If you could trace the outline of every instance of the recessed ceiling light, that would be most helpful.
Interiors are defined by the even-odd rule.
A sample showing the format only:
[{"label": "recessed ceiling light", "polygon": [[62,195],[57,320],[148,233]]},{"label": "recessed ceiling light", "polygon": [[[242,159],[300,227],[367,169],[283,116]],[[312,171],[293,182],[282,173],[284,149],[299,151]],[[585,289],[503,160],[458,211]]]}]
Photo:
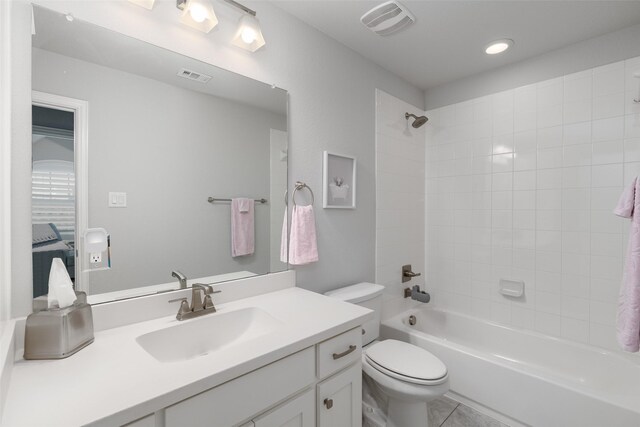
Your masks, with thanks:
[{"label": "recessed ceiling light", "polygon": [[486,46],[485,51],[486,54],[492,55],[501,53],[505,51],[514,44],[513,40],[509,39],[501,39],[492,42]]}]

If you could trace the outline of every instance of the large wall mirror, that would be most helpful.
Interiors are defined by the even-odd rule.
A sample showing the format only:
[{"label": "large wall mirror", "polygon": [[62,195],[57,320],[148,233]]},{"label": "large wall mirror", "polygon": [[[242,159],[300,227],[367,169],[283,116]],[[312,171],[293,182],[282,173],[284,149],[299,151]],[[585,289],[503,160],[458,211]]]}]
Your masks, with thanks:
[{"label": "large wall mirror", "polygon": [[[180,274],[189,280],[210,283],[286,270],[288,265],[279,258],[287,176],[287,95],[286,91],[44,8],[34,6],[35,34],[33,38],[33,175],[32,196],[34,296],[46,294],[51,259],[61,257],[78,290],[87,291],[94,303],[180,288]],[[237,198],[266,199],[253,204],[253,227],[235,228],[244,239],[249,228],[254,242],[253,252],[240,256],[232,250],[232,208],[229,199]],[[110,257],[95,268],[82,245],[85,228],[104,228],[109,233]],[[247,210],[242,206],[235,221],[246,221]]]}]

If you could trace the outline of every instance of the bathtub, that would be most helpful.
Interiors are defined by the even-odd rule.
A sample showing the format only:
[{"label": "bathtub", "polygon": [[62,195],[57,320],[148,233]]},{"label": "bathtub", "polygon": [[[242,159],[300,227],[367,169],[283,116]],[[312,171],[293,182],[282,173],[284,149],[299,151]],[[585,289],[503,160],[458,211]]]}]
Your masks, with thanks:
[{"label": "bathtub", "polygon": [[[623,355],[537,333],[500,325],[466,315],[426,307],[406,312],[384,321],[381,326],[381,336],[386,339],[396,339],[412,343],[426,349],[441,359],[448,367],[451,391],[463,397],[527,425],[546,427],[636,427],[640,426],[640,358],[634,355]],[[414,315],[417,320],[415,326],[409,325],[409,315]]]}]

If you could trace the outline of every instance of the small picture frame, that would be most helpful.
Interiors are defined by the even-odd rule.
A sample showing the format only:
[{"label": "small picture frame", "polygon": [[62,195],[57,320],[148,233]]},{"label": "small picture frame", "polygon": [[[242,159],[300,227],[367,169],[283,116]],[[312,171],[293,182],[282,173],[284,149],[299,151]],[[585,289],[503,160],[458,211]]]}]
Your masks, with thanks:
[{"label": "small picture frame", "polygon": [[323,208],[350,209],[355,209],[356,205],[356,158],[350,156],[324,151],[323,172]]}]

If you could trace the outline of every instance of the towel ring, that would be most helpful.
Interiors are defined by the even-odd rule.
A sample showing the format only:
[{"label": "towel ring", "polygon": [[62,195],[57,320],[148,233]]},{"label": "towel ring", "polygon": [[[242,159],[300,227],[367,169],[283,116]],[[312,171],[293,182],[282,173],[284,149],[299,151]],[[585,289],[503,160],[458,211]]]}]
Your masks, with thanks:
[{"label": "towel ring", "polygon": [[[310,193],[312,197],[311,205],[313,205],[315,201],[314,193],[311,189],[307,184],[303,182],[297,181],[295,185],[294,192],[293,190],[292,196],[293,206],[297,206],[295,199],[296,192],[300,189],[307,188]],[[285,192],[285,202],[287,202],[287,196]]]}]

